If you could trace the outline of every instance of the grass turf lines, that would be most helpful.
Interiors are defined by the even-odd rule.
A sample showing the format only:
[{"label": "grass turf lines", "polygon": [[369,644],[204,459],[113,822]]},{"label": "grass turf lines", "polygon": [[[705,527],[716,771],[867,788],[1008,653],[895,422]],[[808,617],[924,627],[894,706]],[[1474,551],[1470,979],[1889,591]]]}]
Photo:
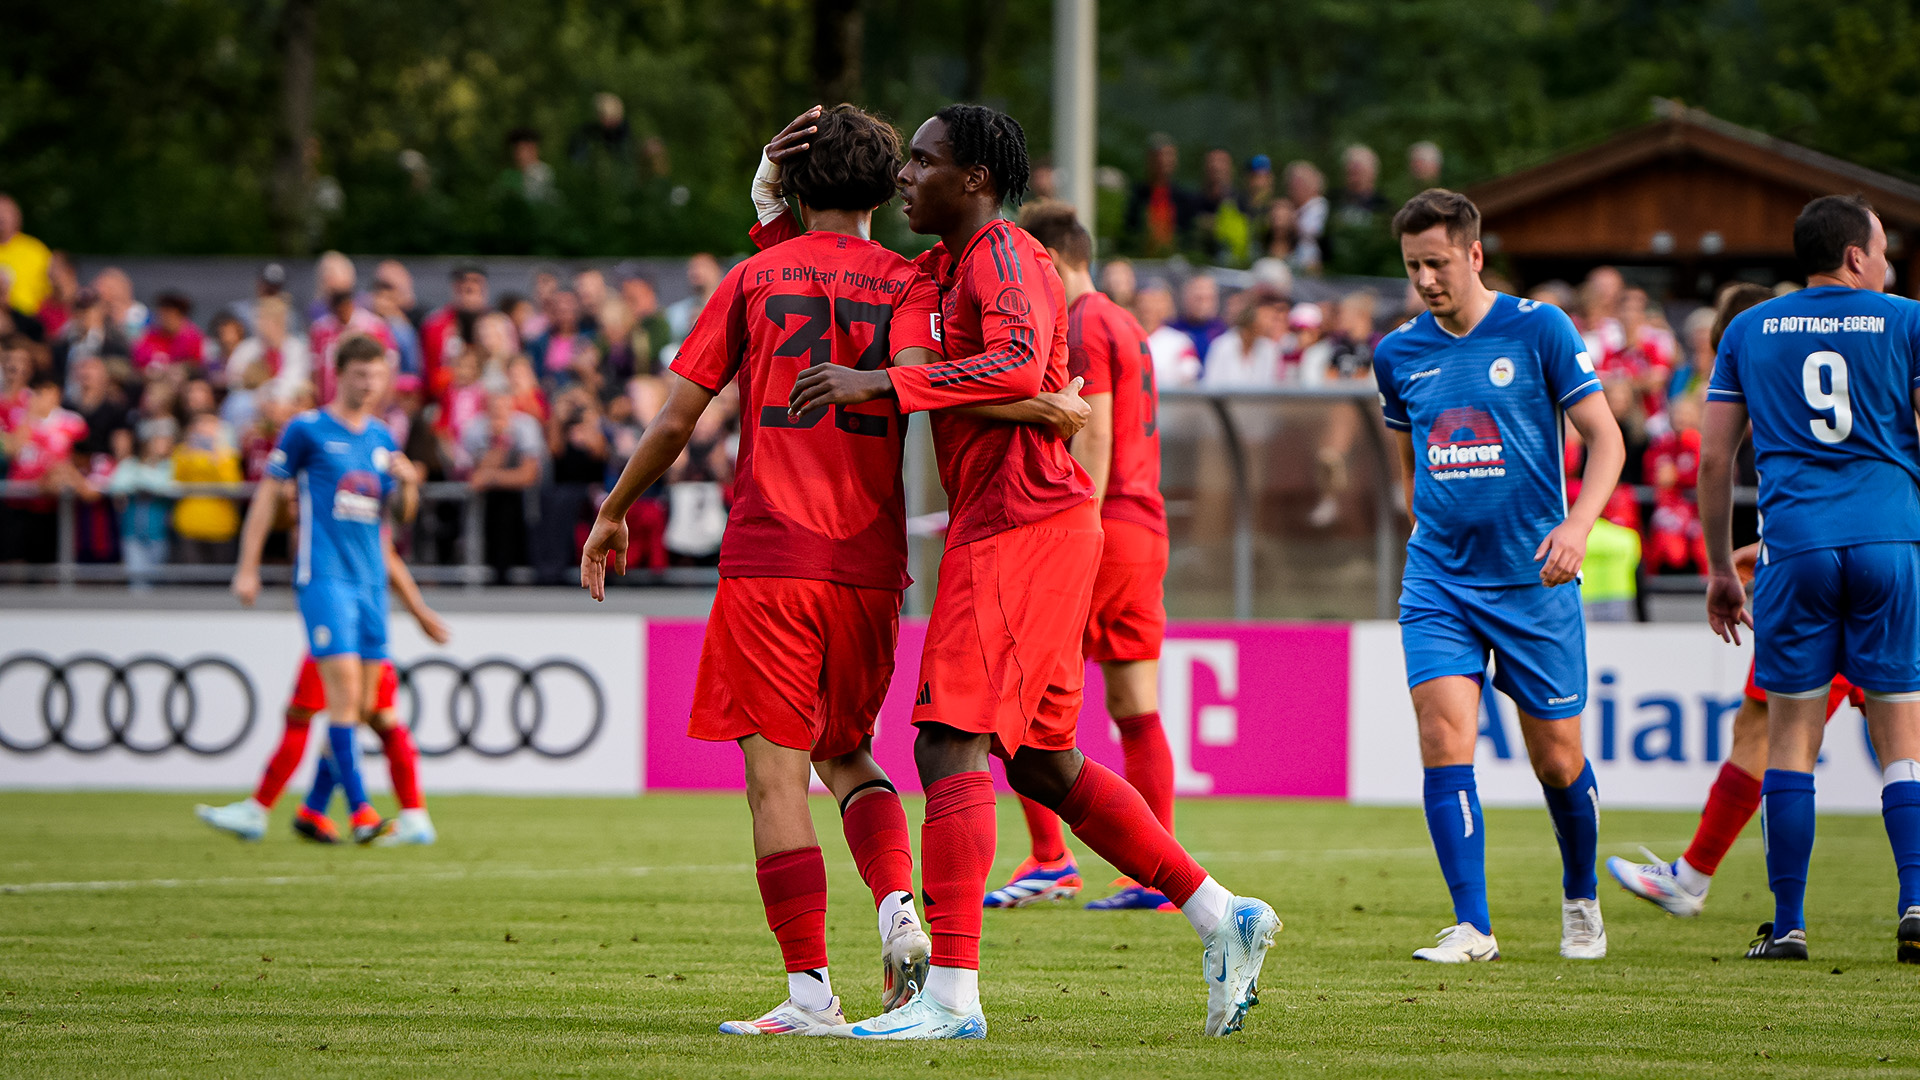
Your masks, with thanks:
[{"label": "grass turf lines", "polygon": [[[1559,959],[1558,861],[1545,811],[1488,811],[1493,912],[1505,959],[1493,965],[1425,966],[1407,958],[1450,918],[1419,810],[1231,801],[1183,801],[1178,831],[1228,887],[1272,900],[1285,921],[1244,1033],[1206,1040],[1198,942],[1178,914],[1085,912],[1063,905],[986,915],[982,986],[991,1033],[986,1043],[881,1045],[718,1035],[718,1021],[754,1017],[785,996],[778,954],[758,901],[743,801],[737,796],[651,796],[639,799],[438,798],[432,804],[442,843],[427,849],[320,848],[295,842],[285,807],[258,846],[216,835],[191,817],[194,795],[6,793],[0,805],[0,1075],[27,1076],[558,1076],[927,1077],[1612,1076],[1920,1075],[1920,968],[1894,964],[1892,863],[1878,817],[1823,817],[1810,886],[1811,963],[1759,963],[1740,958],[1755,924],[1771,915],[1756,827],[1730,853],[1703,917],[1674,921],[1601,879],[1612,954],[1598,963]],[[828,930],[836,985],[853,1017],[874,1012],[879,983],[873,910],[848,858],[831,802],[814,800],[833,891]],[[1671,858],[1692,828],[1692,815],[1607,811],[1601,856],[1647,842]],[[995,886],[1026,851],[1018,808],[1003,800]],[[1090,884],[1113,874],[1076,847]]]}]

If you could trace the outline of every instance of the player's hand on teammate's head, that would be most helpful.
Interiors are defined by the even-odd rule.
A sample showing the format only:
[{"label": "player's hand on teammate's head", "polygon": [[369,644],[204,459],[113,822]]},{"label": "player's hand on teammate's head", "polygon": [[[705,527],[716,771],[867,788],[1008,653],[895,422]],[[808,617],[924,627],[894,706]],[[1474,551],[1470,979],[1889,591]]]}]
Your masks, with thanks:
[{"label": "player's hand on teammate's head", "polygon": [[237,570],[230,586],[232,592],[244,606],[251,607],[257,599],[261,586],[260,578],[258,572],[253,570]]},{"label": "player's hand on teammate's head", "polygon": [[424,635],[436,644],[445,645],[451,638],[451,631],[438,613],[423,606],[415,614],[416,620]]},{"label": "player's hand on teammate's head", "polygon": [[780,131],[763,149],[768,162],[778,165],[785,159],[810,148],[808,138],[819,130],[815,124],[824,111],[822,106],[816,105],[804,111]]},{"label": "player's hand on teammate's head", "polygon": [[796,380],[790,393],[789,416],[795,420],[818,407],[855,404],[879,398],[891,390],[892,382],[884,370],[863,371],[834,364],[817,364],[806,369]]},{"label": "player's hand on teammate's head", "polygon": [[1739,627],[1744,625],[1752,629],[1753,623],[1747,604],[1746,592],[1738,574],[1716,573],[1708,575],[1706,602],[1709,626],[1724,641],[1737,645],[1741,643]]},{"label": "player's hand on teammate's head", "polygon": [[610,557],[615,572],[624,575],[626,567],[626,555],[629,539],[628,529],[624,520],[612,521],[596,515],[589,538],[583,548],[581,560],[581,584],[596,601],[604,601],[607,569]]},{"label": "player's hand on teammate's head", "polygon": [[1542,542],[1536,551],[1534,561],[1542,563],[1540,575],[1543,586],[1554,587],[1573,581],[1578,574],[1584,561],[1588,534],[1591,526],[1582,527],[1579,523],[1569,520],[1555,527]]}]

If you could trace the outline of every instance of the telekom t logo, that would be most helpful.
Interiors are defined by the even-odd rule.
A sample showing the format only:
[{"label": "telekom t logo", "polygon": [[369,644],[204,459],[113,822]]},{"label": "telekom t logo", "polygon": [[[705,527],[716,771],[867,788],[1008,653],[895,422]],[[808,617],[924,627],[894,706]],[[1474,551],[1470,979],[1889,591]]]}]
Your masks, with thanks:
[{"label": "telekom t logo", "polygon": [[1192,749],[1196,740],[1200,746],[1229,747],[1238,742],[1238,711],[1234,705],[1215,704],[1195,710],[1193,687],[1196,669],[1203,666],[1211,672],[1221,697],[1231,699],[1238,697],[1239,650],[1237,641],[1168,638],[1162,644],[1159,683],[1161,713],[1174,764],[1174,790],[1181,795],[1209,794],[1213,789],[1213,776],[1194,771]]}]

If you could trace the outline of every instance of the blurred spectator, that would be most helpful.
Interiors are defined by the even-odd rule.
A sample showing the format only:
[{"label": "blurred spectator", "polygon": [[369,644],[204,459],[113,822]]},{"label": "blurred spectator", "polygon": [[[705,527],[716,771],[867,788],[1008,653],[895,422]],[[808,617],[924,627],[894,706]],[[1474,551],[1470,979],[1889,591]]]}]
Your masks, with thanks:
[{"label": "blurred spectator", "polygon": [[1133,311],[1147,334],[1147,340],[1154,364],[1156,385],[1163,388],[1194,385],[1201,373],[1201,362],[1192,338],[1172,325],[1170,321],[1175,313],[1172,291],[1163,280],[1153,279],[1142,286],[1136,295]]},{"label": "blurred spectator", "polygon": [[[234,498],[223,496],[202,495],[181,497],[174,506],[173,523],[176,540],[176,560],[183,563],[207,565],[230,564],[236,560],[240,515]],[[237,483],[244,480],[240,456],[219,416],[210,410],[191,413],[185,424],[185,436],[173,454],[173,477],[179,483]]]},{"label": "blurred spectator", "polygon": [[1028,198],[1035,201],[1059,198],[1057,169],[1050,156],[1043,155],[1033,161],[1028,184]]},{"label": "blurred spectator", "polygon": [[1712,372],[1715,359],[1711,333],[1716,317],[1714,307],[1702,306],[1689,313],[1682,326],[1682,366],[1675,374],[1671,384],[1671,392],[1676,398],[1694,392],[1703,392]]},{"label": "blurred spectator", "polygon": [[[710,407],[698,419],[685,449],[667,473],[668,512],[664,544],[673,563],[684,565],[717,565],[719,550],[727,519],[727,489],[732,479],[732,462],[728,447],[730,415],[727,407]],[[717,406],[724,400],[716,397]]]},{"label": "blurred spectator", "polygon": [[589,525],[608,471],[610,452],[608,434],[596,397],[578,385],[560,394],[555,403],[545,431],[551,464],[549,480],[542,488],[538,530],[532,547],[537,579],[541,584],[566,584],[571,570],[576,581],[583,526]]},{"label": "blurred spectator", "polygon": [[665,312],[671,342],[676,348],[685,338],[700,313],[721,282],[723,275],[718,259],[708,253],[697,253],[689,259],[686,268],[686,279],[691,291],[689,296],[670,305]]},{"label": "blurred spectator", "polygon": [[1324,260],[1324,239],[1330,215],[1330,207],[1324,193],[1326,180],[1320,170],[1309,161],[1297,160],[1287,165],[1284,176],[1287,197],[1295,208],[1294,229],[1296,241],[1288,263],[1297,271],[1315,275],[1321,270]]},{"label": "blurred spectator", "polygon": [[329,250],[316,260],[315,275],[315,294],[306,313],[306,321],[311,324],[325,316],[334,305],[334,298],[342,292],[351,293],[357,288],[357,271],[351,259],[341,252]]},{"label": "blurred spectator", "polygon": [[1441,149],[1435,142],[1423,140],[1411,144],[1408,149],[1408,165],[1409,175],[1416,191],[1443,186],[1442,179],[1444,161]]},{"label": "blurred spectator", "polygon": [[397,358],[396,374],[421,377],[425,368],[420,338],[406,312],[403,294],[400,287],[386,277],[376,276],[371,296],[371,312],[386,328]]},{"label": "blurred spectator", "polygon": [[[1361,290],[1342,298],[1335,307],[1332,325],[1324,336],[1306,345],[1302,354],[1303,379],[1307,382],[1370,379],[1372,347],[1378,338],[1373,328],[1376,297],[1371,291]],[[1332,409],[1326,415],[1326,425],[1316,452],[1316,487],[1321,496],[1307,519],[1312,527],[1322,529],[1332,526],[1338,518],[1341,500],[1350,486],[1349,458],[1362,422],[1360,414],[1352,409]]]},{"label": "blurred spectator", "polygon": [[587,164],[599,153],[616,160],[624,160],[631,157],[631,130],[625,115],[624,103],[620,97],[610,92],[603,91],[593,95],[594,118],[575,132],[570,142],[569,155],[576,164]]},{"label": "blurred spectator", "polygon": [[[665,486],[661,481],[635,502],[626,519],[629,530],[628,569],[662,570],[668,566],[668,556],[664,543],[666,517]],[[609,446],[608,467],[602,481],[602,489],[610,489],[616,483],[620,472],[636,448],[645,428],[637,414],[631,387],[628,393],[617,395],[608,402],[606,418]]]},{"label": "blurred spectator", "polygon": [[1249,222],[1251,234],[1250,254],[1256,254],[1265,250],[1267,243],[1267,228],[1269,209],[1276,197],[1275,180],[1271,158],[1264,154],[1255,154],[1247,161],[1241,207]]},{"label": "blurred spectator", "polygon": [[311,355],[317,403],[324,405],[333,399],[336,372],[334,358],[339,343],[349,334],[363,334],[373,337],[390,351],[395,349],[395,343],[385,321],[371,311],[358,305],[354,291],[347,289],[333,294],[327,311],[311,323],[308,333],[308,344]]},{"label": "blurred spectator", "polygon": [[1342,273],[1383,275],[1399,267],[1398,249],[1387,228],[1388,203],[1378,190],[1379,162],[1377,154],[1365,145],[1353,144],[1342,153],[1343,186],[1334,215],[1331,240],[1325,258],[1328,268]]},{"label": "blurred spectator", "polygon": [[96,356],[86,356],[74,364],[71,380],[75,388],[67,401],[67,407],[86,422],[87,434],[74,445],[75,452],[89,457],[103,455],[116,459],[125,457],[133,449],[126,400],[120,386],[110,377],[105,362]]},{"label": "blurred spectator", "polygon": [[177,491],[173,460],[178,425],[170,418],[161,417],[144,422],[139,429],[139,454],[123,457],[115,467],[106,489],[119,505],[121,551],[133,592],[151,591],[155,570],[168,562],[169,527]]},{"label": "blurred spectator", "polygon": [[562,384],[571,384],[579,378],[575,365],[584,359],[597,362],[592,339],[580,329],[581,310],[579,299],[571,290],[558,290],[551,295],[547,305],[548,327],[545,333],[527,345],[527,354],[534,362],[540,378]]},{"label": "blurred spectator", "polygon": [[419,303],[411,272],[401,260],[389,258],[380,261],[375,268],[375,283],[385,282],[395,293],[395,301],[406,320],[417,325],[420,319]]},{"label": "blurred spectator", "polygon": [[1256,261],[1256,267],[1270,259],[1293,269],[1305,269],[1295,264],[1299,243],[1298,216],[1296,207],[1290,198],[1280,197],[1269,201],[1265,210],[1260,231],[1262,246],[1261,259]]},{"label": "blurred spectator", "polygon": [[521,342],[530,342],[545,332],[546,322],[531,299],[516,293],[509,293],[502,296],[498,305],[498,311],[507,315]]},{"label": "blurred spectator", "polygon": [[1214,341],[1226,332],[1227,324],[1220,316],[1220,296],[1217,282],[1208,273],[1202,272],[1189,277],[1181,288],[1179,317],[1171,323],[1173,328],[1187,334],[1192,340],[1196,354],[1205,357]]},{"label": "blurred spectator", "polygon": [[461,438],[462,451],[473,464],[467,479],[474,490],[483,494],[484,554],[497,582],[505,583],[509,570],[527,562],[529,520],[537,510],[538,488],[545,461],[545,441],[539,421],[514,409],[511,396],[496,393],[488,399],[485,412],[469,421]]},{"label": "blurred spectator", "polygon": [[1117,305],[1130,309],[1134,306],[1137,294],[1137,280],[1133,263],[1124,257],[1115,257],[1105,261],[1100,270],[1100,290]]},{"label": "blurred spectator", "polygon": [[1235,165],[1231,153],[1220,147],[1207,152],[1203,162],[1203,181],[1193,227],[1200,254],[1213,264],[1240,267],[1248,264],[1252,230],[1234,186]]},{"label": "blurred spectator", "polygon": [[0,192],[0,266],[7,270],[11,285],[5,297],[7,307],[31,317],[37,316],[51,288],[50,271],[52,258],[50,250],[44,243],[23,231],[23,216],[19,206],[12,196]]},{"label": "blurred spectator", "polygon": [[1635,619],[1638,574],[1642,553],[1641,537],[1631,519],[1637,519],[1637,510],[1629,490],[1623,487],[1616,489],[1606,511],[1589,534],[1586,559],[1580,580],[1580,592],[1587,620],[1593,622],[1623,622]]},{"label": "blurred spectator", "polygon": [[1553,305],[1561,309],[1577,321],[1580,314],[1577,295],[1568,283],[1559,279],[1553,279],[1536,286],[1527,298]]},{"label": "blurred spectator", "polygon": [[60,334],[70,320],[80,289],[76,270],[69,255],[64,252],[56,251],[51,253],[49,268],[49,292],[36,315],[48,340],[52,340]]},{"label": "blurred spectator", "polygon": [[130,278],[118,267],[109,267],[96,276],[92,287],[103,305],[110,324],[120,339],[130,343],[138,341],[147,327],[149,312],[146,306],[135,299]]},{"label": "blurred spectator", "polygon": [[1152,137],[1147,154],[1145,179],[1135,186],[1126,211],[1125,230],[1135,250],[1148,257],[1163,257],[1175,252],[1188,234],[1198,207],[1198,196],[1177,184],[1178,149],[1169,135],[1157,134]]},{"label": "blurred spectator", "polygon": [[162,368],[175,364],[198,366],[204,361],[205,343],[200,330],[190,319],[191,302],[183,293],[168,291],[157,298],[155,319],[133,347],[132,358],[135,369],[144,373],[157,366]]},{"label": "blurred spectator", "polygon": [[270,297],[285,301],[286,270],[280,263],[270,263],[263,266],[255,284],[255,294],[252,298],[237,300],[228,305],[227,310],[241,320],[250,335],[257,331],[257,308],[260,301]]},{"label": "blurred spectator", "polygon": [[[57,559],[58,537],[57,504],[51,496],[65,490],[91,498],[98,496],[72,462],[72,449],[89,434],[86,422],[80,416],[61,407],[61,387],[49,377],[37,376],[28,388],[23,404],[16,408],[3,440],[9,462],[8,480],[37,485],[43,496],[9,500],[0,516],[0,560],[50,564]],[[14,367],[9,373],[9,388],[20,372]],[[9,348],[9,361],[15,355],[22,350]]]},{"label": "blurred spectator", "polygon": [[[72,314],[53,343],[58,365],[71,374],[82,360],[90,357],[115,358],[124,365],[131,351],[130,344],[121,332],[121,328],[108,316],[106,308],[92,288],[87,288],[76,297]],[[69,392],[76,392],[70,381]]]},{"label": "blurred spectator", "polygon": [[596,337],[600,334],[599,314],[610,297],[605,275],[600,269],[590,267],[576,272],[573,279],[573,287],[581,307],[580,326],[581,332],[591,337]]},{"label": "blurred spectator", "polygon": [[[261,392],[282,401],[290,400],[312,381],[312,357],[307,342],[289,332],[290,307],[282,295],[270,295],[258,299],[254,307],[256,323],[255,334],[235,348],[228,365],[230,397],[236,394],[249,397]],[[244,410],[251,415],[253,408],[249,401]]]},{"label": "blurred spectator", "polygon": [[1587,342],[1588,351],[1596,363],[1607,354],[1625,346],[1617,315],[1620,298],[1625,286],[1623,277],[1615,267],[1601,266],[1591,271],[1580,289],[1580,310],[1575,320]]},{"label": "blurred spectator", "polygon": [[634,319],[628,342],[636,375],[663,375],[665,367],[659,355],[672,339],[671,328],[660,309],[657,293],[651,279],[635,266],[621,267],[620,278],[621,295]]},{"label": "blurred spectator", "polygon": [[223,311],[213,317],[209,327],[211,340],[203,346],[203,365],[207,374],[217,382],[225,384],[228,366],[235,351],[248,335],[247,327],[237,316],[227,311]]},{"label": "blurred spectator", "polygon": [[558,197],[552,167],[540,158],[540,135],[531,128],[521,127],[510,131],[506,139],[511,165],[500,176],[497,183],[501,191],[508,192],[529,204],[551,203]]},{"label": "blurred spectator", "polygon": [[523,354],[509,360],[506,370],[508,387],[507,392],[517,410],[544,424],[549,416],[548,399],[536,374],[532,362]]},{"label": "blurred spectator", "polygon": [[1304,302],[1289,308],[1287,323],[1290,339],[1282,355],[1283,380],[1309,386],[1317,386],[1325,383],[1331,364],[1333,344],[1325,339],[1325,313],[1319,304]]},{"label": "blurred spectator", "polygon": [[1286,315],[1286,303],[1278,294],[1255,289],[1236,297],[1236,317],[1231,331],[1220,335],[1212,341],[1206,356],[1199,384],[1208,389],[1270,388],[1279,385],[1281,369],[1281,347],[1279,339]]},{"label": "blurred spectator", "polygon": [[1652,305],[1644,288],[1630,288],[1623,291],[1618,305],[1620,340],[1619,348],[1596,362],[1604,379],[1610,374],[1623,374],[1631,379],[1642,398],[1642,408],[1656,434],[1665,429],[1664,417],[1672,374],[1677,362],[1677,342],[1658,308]]},{"label": "blurred spectator", "polygon": [[452,380],[451,361],[474,337],[475,323],[489,308],[487,271],[481,265],[470,263],[457,263],[451,271],[452,301],[428,317],[422,329],[423,376],[429,396],[437,396],[445,392]]}]

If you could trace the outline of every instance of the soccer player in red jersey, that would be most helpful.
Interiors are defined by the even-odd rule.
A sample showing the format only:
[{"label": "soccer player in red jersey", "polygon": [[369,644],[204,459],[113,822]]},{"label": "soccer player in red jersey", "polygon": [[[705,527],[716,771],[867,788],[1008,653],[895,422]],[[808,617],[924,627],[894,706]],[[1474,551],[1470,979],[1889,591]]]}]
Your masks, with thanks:
[{"label": "soccer player in red jersey", "polygon": [[623,573],[628,507],[676,460],[708,402],[732,379],[740,381],[741,437],[733,503],[721,550],[720,583],[707,626],[689,732],[694,738],[738,742],[744,752],[759,888],[788,973],[789,1000],[755,1020],[722,1023],[729,1034],[810,1034],[839,1025],[845,1017],[829,980],[825,936],[826,872],[807,803],[810,764],[840,803],[847,840],[878,909],[883,950],[883,1007],[892,1008],[923,982],[931,944],[913,908],[909,834],[900,798],[870,754],[874,721],[892,677],[901,593],[908,583],[902,462],[905,423],[892,401],[789,411],[790,388],[804,371],[825,367],[874,371],[906,358],[939,359],[938,292],[909,262],[868,239],[872,209],[892,199],[900,136],[885,122],[845,104],[819,115],[808,151],[788,159],[784,184],[801,205],[811,230],[745,260],[728,273],[671,364],[679,378],[601,508],[582,557],[582,585],[602,600],[608,559]]},{"label": "soccer player in red jersey", "polygon": [[832,1029],[840,1037],[884,1039],[982,1038],[987,1033],[977,983],[983,898],[995,844],[994,796],[987,766],[989,752],[1001,755],[1014,790],[1056,811],[1092,850],[1180,905],[1205,943],[1209,1035],[1234,1031],[1257,998],[1257,974],[1280,922],[1265,902],[1234,896],[1212,879],[1170,835],[1135,789],[1073,748],[1085,668],[1080,654],[1103,537],[1093,484],[1056,433],[955,411],[952,407],[1015,403],[1068,384],[1065,297],[1052,261],[1036,240],[999,216],[1002,204],[1023,194],[1029,174],[1024,133],[1013,119],[983,106],[954,104],[920,125],[899,178],[910,228],[942,239],[920,262],[940,286],[945,362],[870,371],[822,364],[794,382],[789,410],[797,414],[890,399],[904,412],[931,410],[935,453],[952,516],[915,697],[916,763],[928,798],[922,845],[922,889],[934,941],[928,984],[906,1004],[873,1019]]},{"label": "soccer player in red jersey", "polygon": [[[264,836],[269,813],[307,752],[312,717],[327,710],[327,693],[316,661],[309,655],[304,657],[286,710],[284,731],[252,798],[221,806],[197,805],[195,814],[210,826],[256,842]],[[368,724],[380,736],[400,814],[396,828],[390,832],[368,831],[367,839],[380,844],[432,844],[437,839],[418,783],[418,753],[410,731],[394,711],[397,677],[390,661],[381,663],[381,674],[372,689],[372,703],[365,713]],[[384,551],[390,585],[428,638],[442,645],[450,639],[449,631],[437,613],[426,604],[408,568],[388,542]],[[340,843],[340,835],[325,809],[337,781],[324,755],[312,795],[324,795],[317,810],[303,804],[296,812],[294,827],[297,835],[321,843]],[[353,808],[356,823],[379,824],[379,814],[370,806]]]},{"label": "soccer player in red jersey", "polygon": [[[1108,713],[1120,732],[1128,781],[1139,791],[1169,834],[1173,831],[1173,759],[1158,711],[1158,661],[1166,623],[1163,583],[1169,557],[1165,508],[1159,489],[1160,455],[1153,367],[1144,332],[1129,312],[1095,289],[1091,273],[1093,241],[1068,203],[1049,201],[1027,205],[1021,213],[1020,225],[1043,245],[1061,276],[1067,302],[1068,371],[1085,379],[1081,393],[1091,408],[1090,422],[1073,440],[1070,451],[1088,472],[1099,496],[1104,542],[1083,643],[1085,657],[1102,664]],[[1033,848],[1007,884],[986,896],[987,907],[1017,907],[1049,899],[1071,897],[1081,884],[1078,869],[1065,845],[1058,816],[1032,799],[1021,798]],[[1124,878],[1117,893],[1086,905],[1093,910],[1174,909],[1167,896]]]}]

